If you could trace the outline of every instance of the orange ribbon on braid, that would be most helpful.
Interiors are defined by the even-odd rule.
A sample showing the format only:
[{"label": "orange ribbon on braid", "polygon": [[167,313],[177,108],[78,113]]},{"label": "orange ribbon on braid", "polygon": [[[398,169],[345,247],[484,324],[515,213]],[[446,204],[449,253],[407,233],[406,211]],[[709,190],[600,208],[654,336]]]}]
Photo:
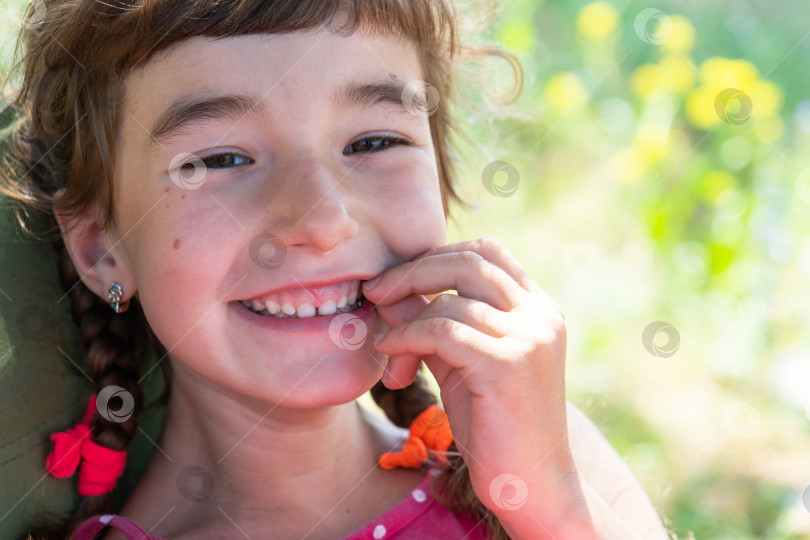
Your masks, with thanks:
[{"label": "orange ribbon on braid", "polygon": [[379,459],[380,466],[385,469],[404,468],[419,468],[428,460],[428,449],[436,452],[437,457],[442,464],[446,465],[446,452],[453,440],[446,412],[434,403],[415,418],[410,427],[410,435],[402,449],[397,452],[384,453]]}]

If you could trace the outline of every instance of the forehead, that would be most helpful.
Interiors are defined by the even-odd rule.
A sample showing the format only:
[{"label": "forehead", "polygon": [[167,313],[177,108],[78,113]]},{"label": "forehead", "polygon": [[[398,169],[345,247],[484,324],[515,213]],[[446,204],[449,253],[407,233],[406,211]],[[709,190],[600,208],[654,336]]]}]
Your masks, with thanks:
[{"label": "forehead", "polygon": [[343,82],[354,80],[373,80],[395,77],[405,82],[424,79],[415,46],[392,36],[373,36],[359,31],[349,36],[342,37],[323,30],[275,35],[250,35],[215,39],[199,36],[188,39],[156,55],[142,67],[129,73],[125,80],[125,111],[145,125],[177,99],[199,93],[229,93],[252,94],[276,108],[308,102],[313,103],[332,99],[332,91]]}]

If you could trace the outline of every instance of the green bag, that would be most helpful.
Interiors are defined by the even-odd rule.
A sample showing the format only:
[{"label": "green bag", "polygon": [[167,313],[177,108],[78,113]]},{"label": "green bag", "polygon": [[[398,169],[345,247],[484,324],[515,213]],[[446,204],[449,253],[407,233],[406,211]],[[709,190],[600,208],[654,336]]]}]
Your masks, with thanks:
[{"label": "green bag", "polygon": [[[66,479],[51,477],[45,466],[46,457],[54,447],[49,435],[74,426],[83,416],[89,398],[96,390],[86,373],[86,358],[81,346],[77,328],[70,315],[69,300],[59,280],[56,253],[49,243],[33,240],[19,229],[9,200],[0,194],[0,538],[16,538],[37,520],[65,519],[73,514],[79,502],[76,475]],[[154,368],[142,384],[147,407],[139,416],[139,430],[127,450],[127,466],[113,493],[114,511],[120,510],[142,473],[158,438],[163,419],[164,406],[148,406],[158,400],[165,384],[161,369]],[[8,107],[0,111],[0,156],[6,151],[8,139],[17,120],[15,109]],[[143,374],[158,360],[152,352],[143,361]]]}]

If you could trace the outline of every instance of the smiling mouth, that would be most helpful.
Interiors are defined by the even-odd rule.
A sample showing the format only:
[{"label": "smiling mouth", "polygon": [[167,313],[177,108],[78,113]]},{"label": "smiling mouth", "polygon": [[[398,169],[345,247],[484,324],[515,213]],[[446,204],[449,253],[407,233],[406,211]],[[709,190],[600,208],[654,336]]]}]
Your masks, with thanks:
[{"label": "smiling mouth", "polygon": [[272,313],[266,308],[258,311],[248,300],[239,301],[240,304],[253,313],[264,317],[273,318],[308,318],[312,317],[333,315],[355,311],[368,302],[360,291],[355,302],[339,309],[334,302],[327,302],[322,306],[315,307],[310,304],[303,304],[295,308],[288,304],[284,304],[278,313]]}]

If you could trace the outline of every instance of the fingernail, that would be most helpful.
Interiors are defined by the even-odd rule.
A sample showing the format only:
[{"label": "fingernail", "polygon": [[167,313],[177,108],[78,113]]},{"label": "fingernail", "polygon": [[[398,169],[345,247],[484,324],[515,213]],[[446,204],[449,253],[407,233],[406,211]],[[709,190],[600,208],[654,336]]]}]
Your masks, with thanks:
[{"label": "fingernail", "polygon": [[387,384],[388,381],[389,369],[388,365],[385,366],[384,371],[381,378],[382,382]]},{"label": "fingernail", "polygon": [[385,336],[386,332],[381,332],[376,334],[375,334],[373,338],[373,342],[375,345]]},{"label": "fingernail", "polygon": [[363,283],[363,287],[368,290],[369,289],[373,288],[379,281],[381,276],[377,276],[369,281],[367,281]]}]

